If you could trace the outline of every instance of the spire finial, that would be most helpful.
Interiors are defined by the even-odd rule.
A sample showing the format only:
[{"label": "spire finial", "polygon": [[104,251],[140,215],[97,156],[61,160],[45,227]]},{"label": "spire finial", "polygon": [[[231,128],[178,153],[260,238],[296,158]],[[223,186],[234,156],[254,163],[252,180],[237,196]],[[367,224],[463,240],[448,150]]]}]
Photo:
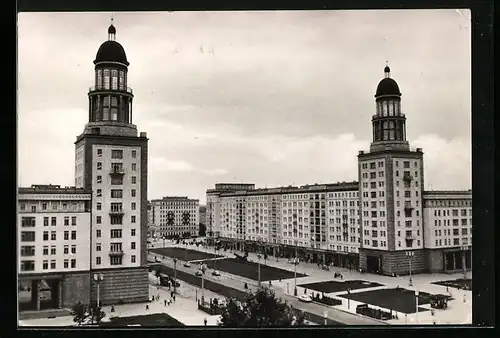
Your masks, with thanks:
[{"label": "spire finial", "polygon": [[114,19],[114,15],[112,12],[111,17],[111,23],[108,29],[108,40],[113,41],[115,40],[116,30],[116,29],[113,24]]},{"label": "spire finial", "polygon": [[390,69],[388,65],[388,61],[386,61],[386,65],[384,69],[385,76],[386,78],[390,77]]}]

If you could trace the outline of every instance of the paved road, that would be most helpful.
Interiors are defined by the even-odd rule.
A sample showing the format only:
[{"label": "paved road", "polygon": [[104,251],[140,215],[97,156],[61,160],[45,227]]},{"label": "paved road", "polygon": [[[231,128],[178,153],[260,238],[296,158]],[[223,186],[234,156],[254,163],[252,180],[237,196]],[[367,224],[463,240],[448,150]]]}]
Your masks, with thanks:
[{"label": "paved road", "polygon": [[[274,289],[276,296],[286,301],[295,308],[305,312],[309,316],[310,320],[320,325],[324,325],[324,310],[328,311],[328,325],[384,325],[379,321],[349,313],[330,307],[325,306],[314,303],[308,303],[300,302],[296,297],[286,294],[278,288]],[[239,295],[244,292],[244,281],[232,278],[219,277],[213,276],[210,273],[205,276],[205,288],[223,296],[230,296],[230,294]],[[185,268],[181,264],[177,264],[177,275],[178,279],[183,280],[190,284],[201,287],[201,278],[197,277],[193,275],[195,268]],[[162,261],[164,268],[174,266],[172,260],[168,258]],[[248,283],[250,289],[255,289],[257,285]],[[207,284],[207,282],[211,282],[216,285]],[[173,269],[170,268],[171,273],[173,276]]]}]

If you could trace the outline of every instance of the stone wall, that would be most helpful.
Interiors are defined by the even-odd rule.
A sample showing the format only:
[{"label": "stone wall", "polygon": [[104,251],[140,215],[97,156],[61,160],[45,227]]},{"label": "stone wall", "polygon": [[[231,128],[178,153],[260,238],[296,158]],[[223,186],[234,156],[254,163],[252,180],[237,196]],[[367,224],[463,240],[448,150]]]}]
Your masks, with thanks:
[{"label": "stone wall", "polygon": [[90,273],[88,272],[72,273],[64,275],[62,282],[62,307],[67,308],[72,308],[78,301],[86,305],[90,300]]},{"label": "stone wall", "polygon": [[[140,267],[138,268],[133,268],[102,270],[98,270],[103,276],[103,280],[99,285],[100,300],[103,305],[126,303],[143,302],[148,301],[149,297],[149,290],[148,267]],[[95,282],[92,282],[92,299],[94,302],[97,298],[97,286]]]}]

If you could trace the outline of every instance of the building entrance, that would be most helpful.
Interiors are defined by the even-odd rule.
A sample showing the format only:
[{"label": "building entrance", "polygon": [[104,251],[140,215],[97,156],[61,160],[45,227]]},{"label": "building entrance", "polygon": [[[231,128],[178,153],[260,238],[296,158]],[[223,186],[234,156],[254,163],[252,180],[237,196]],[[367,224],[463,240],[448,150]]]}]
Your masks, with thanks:
[{"label": "building entrance", "polygon": [[21,280],[18,282],[19,310],[22,311],[34,311],[61,308],[61,293],[62,281],[58,279],[42,279],[40,280]]},{"label": "building entrance", "polygon": [[367,255],[366,260],[366,272],[371,273],[378,273],[383,270],[382,269],[380,261],[380,257]]}]

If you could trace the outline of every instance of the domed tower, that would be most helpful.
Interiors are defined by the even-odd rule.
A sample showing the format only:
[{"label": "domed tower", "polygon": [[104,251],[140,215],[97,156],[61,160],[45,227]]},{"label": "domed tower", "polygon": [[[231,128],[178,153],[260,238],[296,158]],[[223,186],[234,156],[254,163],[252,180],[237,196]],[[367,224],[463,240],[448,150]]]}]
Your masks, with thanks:
[{"label": "domed tower", "polygon": [[104,134],[111,133],[115,135],[118,131],[127,135],[136,134],[136,128],[132,123],[132,113],[133,91],[128,85],[127,80],[129,63],[124,49],[122,45],[116,41],[116,28],[112,23],[108,29],[108,40],[102,43],[98,50],[94,61],[95,69],[95,76],[94,85],[90,87],[88,95],[89,101],[89,122],[86,128],[86,133],[92,132],[96,133],[96,128],[100,128],[99,133]]},{"label": "domed tower", "polygon": [[78,136],[75,145],[75,185],[92,190],[92,202],[91,243],[89,265],[90,275],[99,278],[90,282],[92,302],[99,298],[105,304],[115,304],[119,302],[130,302],[145,301],[149,298],[146,242],[147,234],[148,139],[146,133],[142,132],[138,135],[137,128],[132,122],[132,104],[134,96],[127,83],[129,63],[124,48],[116,40],[116,29],[112,23],[108,30],[108,40],[101,44],[94,59],[95,82],[88,92],[89,104],[89,119],[82,134]]},{"label": "domed tower", "polygon": [[409,145],[406,139],[406,117],[401,111],[401,94],[397,82],[391,78],[390,68],[387,65],[384,69],[384,77],[379,83],[377,87],[375,96],[376,104],[376,113],[372,118],[373,140],[371,147],[372,152],[378,149],[396,148],[403,149],[408,149]]},{"label": "domed tower", "polygon": [[422,193],[424,189],[423,151],[419,148],[412,152],[406,139],[406,118],[401,109],[401,93],[397,82],[391,78],[391,70],[387,65],[384,70],[385,77],[378,84],[375,95],[376,114],[372,116],[373,138],[369,152],[360,151],[358,155],[360,210],[360,267],[370,272],[404,275],[411,270],[416,273],[426,269],[423,241]]}]

